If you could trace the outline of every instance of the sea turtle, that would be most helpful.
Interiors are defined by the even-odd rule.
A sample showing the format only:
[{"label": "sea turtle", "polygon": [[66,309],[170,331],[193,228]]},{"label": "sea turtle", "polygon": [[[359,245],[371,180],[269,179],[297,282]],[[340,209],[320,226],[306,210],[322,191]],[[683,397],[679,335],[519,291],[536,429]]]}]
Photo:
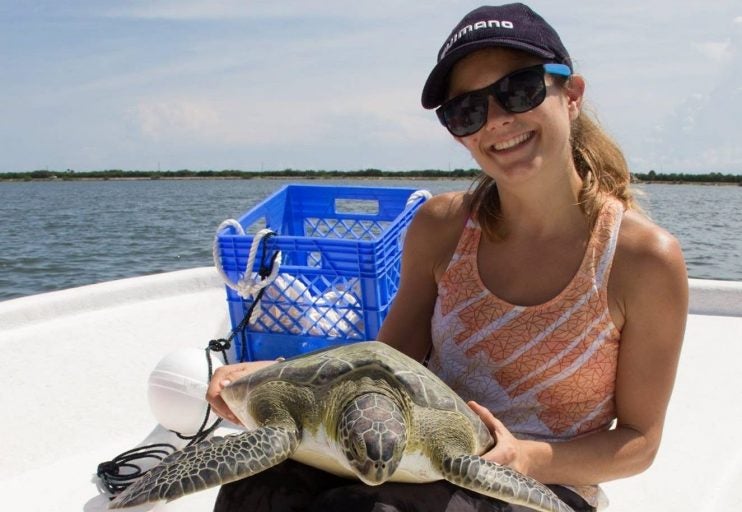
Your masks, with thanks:
[{"label": "sea turtle", "polygon": [[508,467],[489,462],[479,456],[495,443],[483,422],[452,390],[421,364],[381,342],[360,342],[315,352],[274,364],[244,377],[229,385],[221,392],[221,396],[248,430],[240,434],[213,438],[171,454],[111,502],[112,509],[165,500],[169,501],[190,493],[251,476],[291,458],[342,476],[357,478],[369,485],[377,485],[386,481],[425,482],[443,479],[463,488],[542,512],[569,512],[573,510],[544,485]]}]

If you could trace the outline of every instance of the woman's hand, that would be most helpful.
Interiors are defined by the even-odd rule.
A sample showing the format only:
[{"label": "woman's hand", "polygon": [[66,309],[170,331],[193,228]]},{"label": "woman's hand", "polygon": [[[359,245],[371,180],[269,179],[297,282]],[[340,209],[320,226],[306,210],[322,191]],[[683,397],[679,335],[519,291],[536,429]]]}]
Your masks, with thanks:
[{"label": "woman's hand", "polygon": [[275,361],[255,361],[253,362],[240,363],[222,366],[215,370],[206,393],[205,397],[207,401],[211,406],[214,413],[227,420],[238,425],[242,423],[231,411],[220,395],[221,391],[229,384],[246,375],[265,367],[275,363]]},{"label": "woman's hand", "polygon": [[523,448],[522,443],[513,436],[500,420],[493,415],[490,410],[474,401],[469,401],[468,404],[473,411],[477,413],[489,430],[496,442],[494,447],[489,451],[481,456],[486,460],[508,466],[523,474],[528,474],[528,460]]}]

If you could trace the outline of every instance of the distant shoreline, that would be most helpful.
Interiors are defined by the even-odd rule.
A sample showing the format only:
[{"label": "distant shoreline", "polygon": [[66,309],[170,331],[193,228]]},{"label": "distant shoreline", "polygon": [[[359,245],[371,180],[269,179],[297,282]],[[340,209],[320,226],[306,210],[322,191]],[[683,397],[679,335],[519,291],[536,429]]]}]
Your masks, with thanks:
[{"label": "distant shoreline", "polygon": [[[26,172],[0,172],[0,181],[30,182],[39,181],[119,181],[142,180],[206,180],[249,179],[303,179],[314,180],[347,179],[372,180],[385,179],[414,180],[456,179],[471,180],[481,173],[480,169],[456,169],[451,171],[433,170],[383,171],[376,169],[349,171],[301,170],[287,169],[282,171],[241,171],[237,170],[205,171],[180,170],[176,171],[134,171],[114,170],[92,171],[55,171],[41,170]],[[714,173],[697,174],[677,173],[663,174],[652,171],[648,173],[632,173],[632,184],[667,184],[678,185],[691,184],[713,186],[725,185],[742,186],[742,175]]]},{"label": "distant shoreline", "polygon": [[638,181],[632,182],[632,184],[647,185],[647,184],[656,185],[689,185],[712,186],[742,186],[742,180],[734,182],[735,181],[716,181],[718,182],[710,181],[671,181],[655,180],[653,181]]},{"label": "distant shoreline", "polygon": [[207,177],[191,176],[124,177],[57,177],[24,179],[14,178],[6,179],[0,175],[0,182],[26,182],[87,181],[190,181],[250,180],[252,179],[277,180],[295,179],[299,180],[320,181],[343,179],[363,181],[392,180],[408,181],[423,180],[455,180],[470,181],[474,177],[448,176],[409,176],[401,175],[374,177],[350,175],[314,176],[294,176],[266,175],[246,177],[230,176],[211,176]]}]

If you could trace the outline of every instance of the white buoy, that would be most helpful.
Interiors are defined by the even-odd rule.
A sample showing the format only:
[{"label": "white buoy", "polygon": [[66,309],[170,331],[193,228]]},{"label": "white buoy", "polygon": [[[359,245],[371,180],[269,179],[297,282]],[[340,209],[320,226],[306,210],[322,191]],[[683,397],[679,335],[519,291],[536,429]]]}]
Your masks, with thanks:
[{"label": "white buoy", "polygon": [[[148,398],[151,411],[159,424],[168,429],[190,437],[197,433],[204,420],[208,406],[205,397],[209,381],[208,366],[204,349],[192,348],[183,348],[170,353],[160,361],[150,375],[148,382]],[[213,352],[208,352],[212,362],[212,372],[224,364]],[[219,418],[211,412],[205,427],[210,426]]]}]

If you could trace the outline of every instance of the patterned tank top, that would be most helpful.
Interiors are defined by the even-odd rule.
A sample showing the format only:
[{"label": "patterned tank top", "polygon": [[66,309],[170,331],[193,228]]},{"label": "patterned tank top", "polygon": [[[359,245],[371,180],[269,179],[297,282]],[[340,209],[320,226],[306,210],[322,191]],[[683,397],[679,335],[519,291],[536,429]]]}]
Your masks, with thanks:
[{"label": "patterned tank top", "polygon": [[[624,209],[618,200],[608,199],[599,213],[579,269],[569,284],[554,298],[543,304],[532,306],[513,305],[497,297],[483,285],[477,265],[477,254],[481,233],[480,227],[472,219],[468,220],[451,261],[438,284],[438,296],[432,320],[432,349],[428,367],[466,400],[474,400],[490,409],[517,438],[554,442],[571,439],[594,431],[608,429],[616,415],[614,395],[620,333],[611,320],[607,300],[607,284]],[[593,506],[603,505],[602,494],[597,486],[587,486],[574,489]]]}]

